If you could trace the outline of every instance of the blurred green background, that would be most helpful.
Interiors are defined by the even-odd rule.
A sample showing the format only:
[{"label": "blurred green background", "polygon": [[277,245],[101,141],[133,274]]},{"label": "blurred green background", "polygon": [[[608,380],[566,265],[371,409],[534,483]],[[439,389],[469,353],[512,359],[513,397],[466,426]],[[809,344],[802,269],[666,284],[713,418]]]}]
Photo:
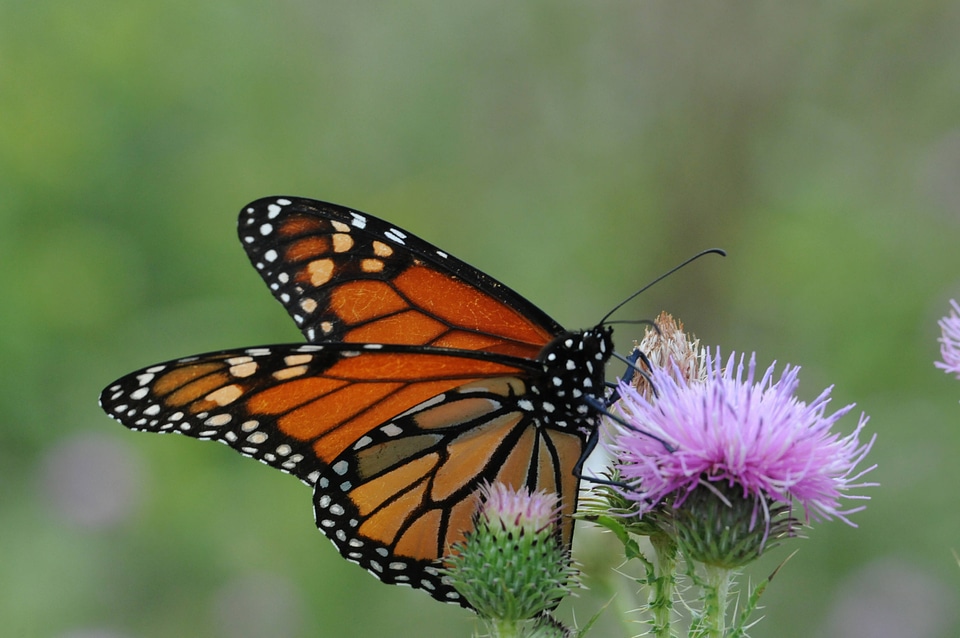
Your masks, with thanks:
[{"label": "blurred green background", "polygon": [[[960,517],[960,383],[932,367],[938,353],[936,321],[960,291],[960,7],[949,1],[828,3],[478,2],[15,2],[0,2],[0,342],[0,616],[4,635],[69,637],[470,635],[473,615],[410,590],[384,586],[340,557],[312,524],[310,493],[300,482],[209,443],[131,433],[101,414],[95,397],[115,377],[150,363],[203,351],[298,340],[299,334],[250,266],[234,234],[235,214],[248,200],[276,193],[330,200],[387,218],[511,285],[568,327],[587,327],[638,286],[702,248],[721,245],[730,256],[705,259],[663,282],[619,313],[621,319],[651,318],[668,308],[706,343],[803,366],[800,389],[807,400],[833,382],[836,407],[852,402],[872,416],[876,488],[856,530],[833,521],[773,552],[748,572],[755,583],[798,548],[767,592],[757,637],[958,636]],[[613,597],[592,636],[626,636],[644,631],[617,622],[630,600],[630,582],[611,573],[620,556],[611,538],[580,526],[575,550],[591,589],[559,612],[583,622]],[[621,325],[616,336],[623,352],[642,330]]]}]

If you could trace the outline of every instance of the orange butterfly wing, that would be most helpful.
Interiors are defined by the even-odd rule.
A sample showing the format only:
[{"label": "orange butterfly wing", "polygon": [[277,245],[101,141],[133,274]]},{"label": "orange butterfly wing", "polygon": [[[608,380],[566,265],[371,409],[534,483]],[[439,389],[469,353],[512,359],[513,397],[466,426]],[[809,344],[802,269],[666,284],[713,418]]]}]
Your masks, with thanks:
[{"label": "orange butterfly wing", "polygon": [[502,284],[430,244],[369,215],[327,203],[295,198],[267,198],[252,203],[240,214],[239,236],[254,266],[310,342],[329,341],[423,345],[498,353],[534,359],[544,345],[564,330],[546,314]]}]

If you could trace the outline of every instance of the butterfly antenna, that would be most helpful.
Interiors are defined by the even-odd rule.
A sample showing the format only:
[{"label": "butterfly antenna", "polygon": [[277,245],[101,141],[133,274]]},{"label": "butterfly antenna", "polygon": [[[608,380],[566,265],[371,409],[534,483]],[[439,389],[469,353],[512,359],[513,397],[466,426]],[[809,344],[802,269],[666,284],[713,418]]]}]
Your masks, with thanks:
[{"label": "butterfly antenna", "polygon": [[647,319],[635,319],[633,320],[617,320],[605,322],[606,325],[647,325],[659,332],[659,328],[653,320]]},{"label": "butterfly antenna", "polygon": [[609,317],[627,303],[651,287],[672,274],[698,259],[708,254],[717,254],[722,256],[726,256],[726,252],[718,248],[714,248],[704,250],[687,259],[678,265],[665,272],[643,287],[626,298],[615,306],[607,313],[603,317],[598,325],[603,325]]}]

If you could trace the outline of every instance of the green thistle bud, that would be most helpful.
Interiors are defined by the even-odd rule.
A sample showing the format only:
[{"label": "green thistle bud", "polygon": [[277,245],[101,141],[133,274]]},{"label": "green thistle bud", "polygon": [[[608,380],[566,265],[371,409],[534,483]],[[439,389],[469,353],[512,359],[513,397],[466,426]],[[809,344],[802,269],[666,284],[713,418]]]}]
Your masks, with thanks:
[{"label": "green thistle bud", "polygon": [[577,573],[571,566],[571,561],[560,540],[558,524],[558,498],[555,494],[531,493],[522,487],[518,492],[500,483],[481,488],[482,505],[476,517],[475,528],[467,533],[464,541],[455,545],[447,561],[446,573],[452,584],[475,609],[480,616],[498,626],[507,625],[514,626],[554,608],[570,591],[575,582]]}]

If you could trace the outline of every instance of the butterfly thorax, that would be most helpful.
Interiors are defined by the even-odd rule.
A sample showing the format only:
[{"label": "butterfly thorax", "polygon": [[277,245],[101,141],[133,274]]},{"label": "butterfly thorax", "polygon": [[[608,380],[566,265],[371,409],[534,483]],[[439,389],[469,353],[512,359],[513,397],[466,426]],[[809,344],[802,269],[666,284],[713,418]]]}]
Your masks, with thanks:
[{"label": "butterfly thorax", "polygon": [[543,374],[530,387],[531,401],[520,401],[521,408],[535,412],[542,425],[564,430],[581,432],[586,435],[596,428],[596,405],[605,401],[605,365],[613,352],[612,331],[611,327],[602,326],[588,330],[563,333],[542,348],[538,358],[543,368]]}]

